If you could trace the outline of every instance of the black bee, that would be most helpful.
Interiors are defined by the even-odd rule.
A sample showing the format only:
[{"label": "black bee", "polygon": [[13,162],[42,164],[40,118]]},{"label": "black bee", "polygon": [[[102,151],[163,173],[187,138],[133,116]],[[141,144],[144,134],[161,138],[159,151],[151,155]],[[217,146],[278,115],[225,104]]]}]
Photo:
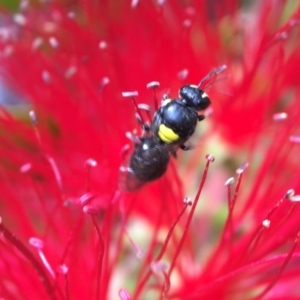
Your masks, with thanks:
[{"label": "black bee", "polygon": [[198,86],[190,85],[186,85],[180,88],[179,93],[180,98],[174,99],[172,100],[168,98],[164,99],[162,105],[155,114],[151,127],[152,132],[159,138],[160,142],[172,145],[177,145],[184,150],[189,149],[184,144],[194,132],[198,121],[202,121],[205,117],[202,115],[198,115],[198,111],[201,111],[207,108],[211,103],[210,99],[204,91],[199,89]]},{"label": "black bee", "polygon": [[[190,149],[184,144],[195,131],[197,123],[205,118],[204,115],[198,115],[198,112],[206,109],[212,102],[202,88],[203,83],[218,75],[226,69],[225,65],[221,66],[212,70],[209,74],[202,79],[198,86],[194,85],[185,85],[180,88],[179,93],[179,98],[173,99],[166,97],[163,100],[162,104],[155,114],[151,127],[153,134],[158,137],[160,142],[168,144],[173,146],[176,145],[184,150]],[[209,87],[208,83],[205,88]]]},{"label": "black bee", "polygon": [[[165,172],[169,163],[171,156],[176,156],[177,149],[189,150],[185,143],[194,132],[198,122],[204,120],[204,115],[198,115],[198,112],[207,108],[211,103],[209,98],[202,88],[202,84],[213,76],[217,75],[225,70],[227,66],[222,66],[213,70],[202,80],[198,86],[192,85],[185,85],[180,88],[179,93],[179,98],[173,99],[164,96],[162,104],[155,113],[153,120],[150,126],[144,124],[140,115],[138,119],[146,133],[141,137],[135,137],[133,140],[135,148],[129,159],[128,168],[120,168],[121,174],[119,185],[121,191],[133,191],[139,188],[144,184],[150,181],[153,181],[161,177]],[[134,103],[137,111],[138,106]]]}]

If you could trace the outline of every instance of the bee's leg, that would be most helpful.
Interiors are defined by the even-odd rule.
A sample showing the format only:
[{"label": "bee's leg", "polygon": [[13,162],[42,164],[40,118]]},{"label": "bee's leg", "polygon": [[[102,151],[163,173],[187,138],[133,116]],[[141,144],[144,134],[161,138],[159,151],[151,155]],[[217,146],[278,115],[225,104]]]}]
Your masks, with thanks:
[{"label": "bee's leg", "polygon": [[205,116],[203,115],[198,115],[198,120],[199,122],[205,119]]},{"label": "bee's leg", "polygon": [[149,132],[151,128],[150,124],[146,123],[145,122],[142,126],[144,131],[148,133],[149,133]]},{"label": "bee's leg", "polygon": [[171,150],[170,153],[174,158],[177,158],[177,154],[175,150]]},{"label": "bee's leg", "polygon": [[187,146],[183,144],[183,145],[180,146],[180,147],[183,151],[187,151],[192,149],[194,147],[190,145],[188,146]]}]

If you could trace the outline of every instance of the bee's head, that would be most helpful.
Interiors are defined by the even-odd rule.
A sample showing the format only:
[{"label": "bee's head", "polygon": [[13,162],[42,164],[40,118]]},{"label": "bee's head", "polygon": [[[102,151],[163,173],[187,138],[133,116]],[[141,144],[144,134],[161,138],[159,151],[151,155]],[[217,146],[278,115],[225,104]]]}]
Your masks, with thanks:
[{"label": "bee's head", "polygon": [[193,107],[195,110],[200,111],[206,109],[211,103],[211,102],[208,96],[205,92],[194,85],[185,85],[180,88],[179,92],[179,96],[181,97],[183,102],[188,106]]}]

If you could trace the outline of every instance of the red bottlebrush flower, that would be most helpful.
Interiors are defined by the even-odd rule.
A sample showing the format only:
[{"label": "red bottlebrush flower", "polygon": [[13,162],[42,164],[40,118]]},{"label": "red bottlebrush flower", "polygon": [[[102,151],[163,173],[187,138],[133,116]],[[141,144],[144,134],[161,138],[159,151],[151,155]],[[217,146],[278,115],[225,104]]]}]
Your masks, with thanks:
[{"label": "red bottlebrush flower", "polygon": [[[1,176],[0,263],[0,294],[3,299],[182,299],[294,299],[300,298],[298,287],[300,265],[298,207],[300,189],[298,156],[300,139],[299,124],[299,21],[300,5],[291,1],[262,1],[243,7],[233,0],[213,1],[193,1],[187,6],[185,2],[145,1],[80,1],[45,1],[41,4],[22,1],[14,13],[2,10],[0,36],[1,77],[18,98],[17,105],[1,104],[0,125]],[[185,84],[198,84],[211,69],[224,64],[228,69],[205,88],[213,104],[205,113],[208,118],[199,124],[201,134],[197,131],[191,139],[194,149],[187,154],[178,152],[178,160],[172,158],[165,176],[133,193],[124,193],[118,189],[119,169],[128,159],[133,147],[126,137],[135,134],[139,137],[143,132],[135,117],[135,108],[130,99],[122,98],[122,92],[137,90],[136,103],[149,105],[153,112],[156,108],[155,98],[161,99],[164,93],[175,99],[178,88]],[[154,93],[145,86],[154,79],[161,83]],[[146,120],[151,121],[147,113],[142,112]]]}]

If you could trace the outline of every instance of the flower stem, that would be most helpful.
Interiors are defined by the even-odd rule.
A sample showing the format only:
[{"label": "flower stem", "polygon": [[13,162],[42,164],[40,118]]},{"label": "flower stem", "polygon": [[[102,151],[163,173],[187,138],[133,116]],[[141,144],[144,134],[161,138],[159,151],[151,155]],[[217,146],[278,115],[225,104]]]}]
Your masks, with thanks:
[{"label": "flower stem", "polygon": [[91,215],[92,221],[94,225],[96,231],[99,238],[100,247],[99,251],[98,260],[97,282],[96,287],[96,300],[98,300],[100,299],[101,287],[101,279],[102,267],[104,252],[104,241],[102,236],[96,219],[94,215]]},{"label": "flower stem", "polygon": [[39,262],[27,248],[17,237],[6,228],[2,222],[2,220],[0,217],[0,233],[14,246],[20,251],[31,264],[38,274],[40,279],[44,286],[49,297],[49,298],[54,300],[58,298],[54,295],[54,290],[52,285],[46,273],[43,268]]}]

